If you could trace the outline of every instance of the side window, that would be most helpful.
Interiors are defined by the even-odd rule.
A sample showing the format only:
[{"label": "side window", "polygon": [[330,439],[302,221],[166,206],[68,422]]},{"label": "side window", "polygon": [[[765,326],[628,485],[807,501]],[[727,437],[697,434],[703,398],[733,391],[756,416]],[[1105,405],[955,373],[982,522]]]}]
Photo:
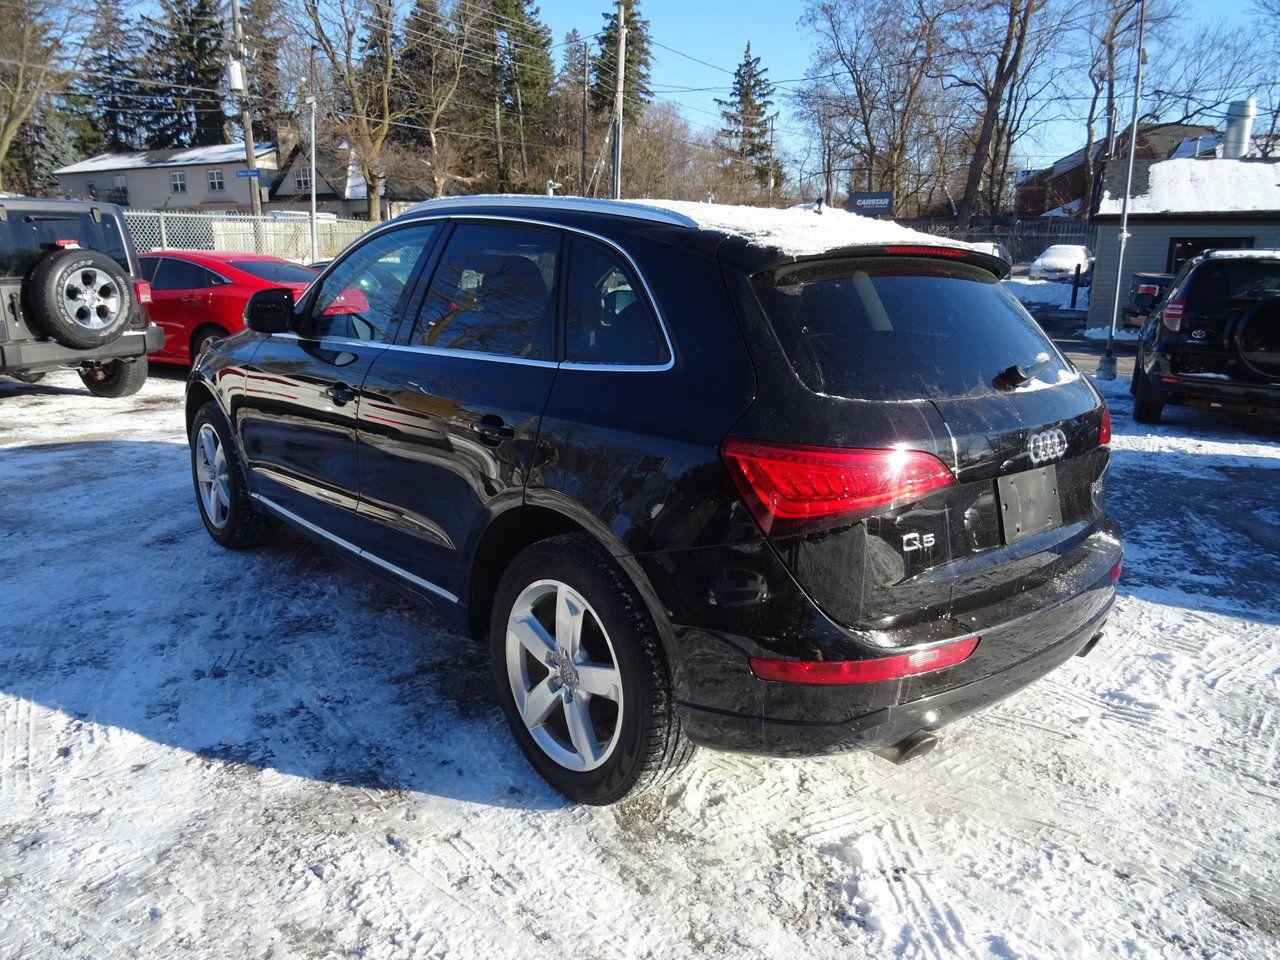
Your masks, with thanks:
[{"label": "side window", "polygon": [[461,224],[455,228],[437,268],[413,332],[413,345],[473,351],[527,359],[551,359],[553,352],[554,294],[559,238],[555,232],[516,227]]},{"label": "side window", "polygon": [[565,335],[565,360],[573,362],[624,365],[657,365],[667,361],[667,350],[640,288],[618,253],[595,243],[574,239],[570,258]]},{"label": "side window", "polygon": [[395,335],[398,318],[397,308],[417,262],[431,242],[438,228],[435,223],[422,223],[380,234],[354,250],[338,263],[321,284],[301,332],[303,336],[316,337],[330,336],[375,342],[389,342]]},{"label": "side window", "polygon": [[162,257],[156,269],[152,283],[154,291],[201,289],[209,285],[209,275],[202,267],[189,262],[168,257]]},{"label": "side window", "polygon": [[160,262],[160,258],[149,257],[147,258],[139,258],[139,262],[141,277],[144,281],[152,282],[158,266]]}]

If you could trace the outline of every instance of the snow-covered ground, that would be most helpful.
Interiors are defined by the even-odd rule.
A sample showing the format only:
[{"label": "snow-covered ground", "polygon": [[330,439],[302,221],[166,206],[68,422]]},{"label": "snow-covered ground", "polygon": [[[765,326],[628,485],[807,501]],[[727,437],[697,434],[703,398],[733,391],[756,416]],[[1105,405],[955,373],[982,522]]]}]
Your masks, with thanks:
[{"label": "snow-covered ground", "polygon": [[1136,427],[1123,384],[1109,385],[1116,431],[1111,501],[1129,547],[1119,600],[1102,645],[998,706],[948,729],[934,754],[898,768],[867,754],[792,762],[703,752],[667,790],[603,810],[568,806],[529,771],[488,697],[486,669],[476,648],[373,580],[292,536],[248,556],[218,550],[197,522],[180,426],[180,381],[156,378],[130,400],[95,401],[63,374],[39,387],[0,383],[0,925],[0,956],[17,958],[588,957],[1027,957],[1275,957],[1280,933],[1280,523],[1280,426],[1168,408],[1165,426]]},{"label": "snow-covered ground", "polygon": [[[1072,286],[1070,282],[1042,280],[1032,280],[1025,277],[1007,279],[1002,282],[1006,288],[1025,304],[1038,304],[1070,309]],[[1082,286],[1078,291],[1075,309],[1088,310],[1090,288]]]}]

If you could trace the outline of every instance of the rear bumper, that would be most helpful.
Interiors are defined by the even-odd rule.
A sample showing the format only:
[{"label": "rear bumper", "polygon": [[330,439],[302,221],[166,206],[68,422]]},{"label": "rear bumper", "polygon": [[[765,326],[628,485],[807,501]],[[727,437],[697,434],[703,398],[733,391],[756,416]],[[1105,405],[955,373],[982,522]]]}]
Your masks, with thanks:
[{"label": "rear bumper", "polygon": [[1200,377],[1175,373],[1163,368],[1167,365],[1156,362],[1146,371],[1147,379],[1142,395],[1145,400],[1175,405],[1202,406],[1259,414],[1280,415],[1280,384],[1269,384],[1264,382]]},{"label": "rear bumper", "polygon": [[141,357],[160,348],[164,341],[163,329],[151,323],[145,330],[130,330],[108,344],[93,349],[75,349],[51,340],[0,344],[0,371],[40,372],[68,366],[78,366],[104,360]]}]

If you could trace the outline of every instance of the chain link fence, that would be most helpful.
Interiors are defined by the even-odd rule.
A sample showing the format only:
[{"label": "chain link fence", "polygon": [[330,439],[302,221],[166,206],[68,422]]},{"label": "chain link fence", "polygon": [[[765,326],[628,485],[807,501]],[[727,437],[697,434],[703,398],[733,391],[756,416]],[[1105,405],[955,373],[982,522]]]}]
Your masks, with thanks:
[{"label": "chain link fence", "polygon": [[[255,216],[235,213],[202,214],[127,210],[125,219],[135,246],[141,252],[162,248],[250,252],[270,255],[300,262],[308,261],[311,256],[310,222],[307,216]],[[369,222],[346,219],[323,218],[317,220],[316,228],[319,259],[330,259],[370,228]]]},{"label": "chain link fence", "polygon": [[1007,248],[1015,263],[1027,262],[1035,258],[1049,246],[1055,244],[1082,245],[1096,251],[1097,228],[1093,223],[1075,220],[1051,218],[1025,221],[1013,221],[1007,224],[976,225],[964,227],[950,221],[925,219],[905,220],[899,221],[905,225],[934,235],[963,241],[1001,243]]}]

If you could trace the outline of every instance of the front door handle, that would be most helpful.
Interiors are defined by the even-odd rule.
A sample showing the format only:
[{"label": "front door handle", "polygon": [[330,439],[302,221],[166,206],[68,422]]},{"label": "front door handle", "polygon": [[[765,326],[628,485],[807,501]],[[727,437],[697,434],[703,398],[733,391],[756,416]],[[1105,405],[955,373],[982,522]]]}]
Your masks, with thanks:
[{"label": "front door handle", "polygon": [[343,406],[347,403],[355,398],[356,394],[355,389],[344,383],[339,382],[330,385],[324,389],[323,394],[333,402],[335,406]]},{"label": "front door handle", "polygon": [[498,442],[515,438],[515,429],[500,418],[494,415],[488,415],[471,423],[471,429],[487,440]]}]

